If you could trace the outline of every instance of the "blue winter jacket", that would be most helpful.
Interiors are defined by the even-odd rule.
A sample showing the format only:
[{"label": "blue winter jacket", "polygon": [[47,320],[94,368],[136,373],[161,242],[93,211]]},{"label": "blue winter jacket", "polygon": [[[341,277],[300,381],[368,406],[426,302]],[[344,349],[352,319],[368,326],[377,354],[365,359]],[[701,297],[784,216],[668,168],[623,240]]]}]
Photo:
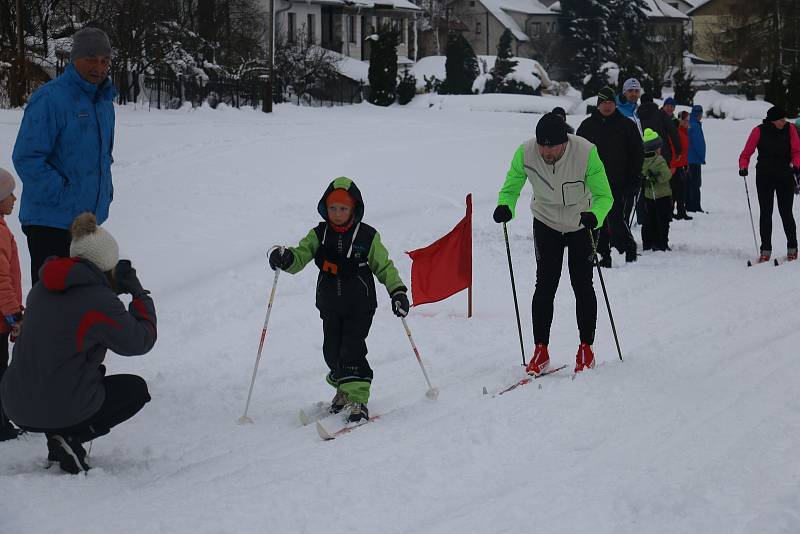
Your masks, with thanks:
[{"label": "blue winter jacket", "polygon": [[701,121],[699,121],[695,115],[691,115],[688,133],[689,138],[688,159],[688,164],[700,164],[705,165],[706,151],[706,144]]},{"label": "blue winter jacket", "polygon": [[637,106],[635,103],[631,103],[621,95],[616,95],[616,101],[617,109],[626,117],[633,121],[636,125],[640,135],[643,135],[643,131],[640,119],[637,112]]},{"label": "blue winter jacket", "polygon": [[107,219],[113,195],[111,170],[115,120],[113,101],[115,90],[109,78],[99,85],[92,84],[82,79],[71,63],[62,75],[46,84],[33,93],[26,108],[13,152],[13,164],[23,184],[19,218],[23,225],[37,225],[67,229],[78,214],[87,211],[94,213],[100,224]]}]

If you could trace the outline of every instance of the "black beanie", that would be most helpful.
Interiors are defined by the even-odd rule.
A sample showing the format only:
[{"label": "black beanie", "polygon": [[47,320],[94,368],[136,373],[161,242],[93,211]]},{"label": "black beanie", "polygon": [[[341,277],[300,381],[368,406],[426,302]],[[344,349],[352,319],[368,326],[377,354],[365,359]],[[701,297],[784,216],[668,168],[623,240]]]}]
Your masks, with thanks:
[{"label": "black beanie", "polygon": [[653,99],[652,95],[648,93],[645,93],[641,95],[640,100],[641,104],[652,103],[653,103]]},{"label": "black beanie", "polygon": [[562,144],[568,142],[567,133],[567,126],[564,119],[553,113],[547,113],[537,123],[535,132],[537,144],[544,146],[553,146]]},{"label": "black beanie", "polygon": [[566,111],[561,107],[556,107],[550,112],[557,115],[561,117],[565,120],[566,120]]},{"label": "black beanie", "polygon": [[766,117],[767,121],[776,121],[781,119],[785,119],[787,115],[785,111],[781,108],[777,106],[772,106],[768,111]]},{"label": "black beanie", "polygon": [[603,102],[606,102],[610,101],[615,102],[615,93],[612,87],[606,86],[598,91],[597,96],[597,103],[599,104]]}]

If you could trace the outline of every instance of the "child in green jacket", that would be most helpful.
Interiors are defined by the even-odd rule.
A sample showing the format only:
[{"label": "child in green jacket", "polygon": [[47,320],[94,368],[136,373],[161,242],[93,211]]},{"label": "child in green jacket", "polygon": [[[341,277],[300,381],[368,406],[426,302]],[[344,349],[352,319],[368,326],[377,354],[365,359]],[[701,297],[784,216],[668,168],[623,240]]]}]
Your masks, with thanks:
[{"label": "child in green jacket", "polygon": [[642,169],[645,204],[645,217],[641,229],[643,250],[665,251],[670,250],[668,243],[669,228],[672,215],[672,202],[670,182],[672,175],[668,164],[661,154],[662,140],[654,130],[647,128],[644,133],[643,139],[644,145],[644,160]]},{"label": "child in green jacket", "polygon": [[338,177],[328,186],[318,204],[318,212],[325,220],[309,231],[296,247],[275,248],[269,256],[269,263],[273,270],[278,268],[295,275],[313,260],[320,270],[317,282],[316,304],[323,322],[323,354],[330,371],[325,380],[337,390],[329,408],[333,414],[350,407],[349,421],[356,422],[369,419],[367,405],[373,373],[366,358],[367,351],[366,340],[377,305],[373,274],[389,291],[393,313],[399,317],[405,317],[409,310],[407,290],[381,241],[378,231],[363,222],[364,206],[361,194],[353,181],[345,177]]}]

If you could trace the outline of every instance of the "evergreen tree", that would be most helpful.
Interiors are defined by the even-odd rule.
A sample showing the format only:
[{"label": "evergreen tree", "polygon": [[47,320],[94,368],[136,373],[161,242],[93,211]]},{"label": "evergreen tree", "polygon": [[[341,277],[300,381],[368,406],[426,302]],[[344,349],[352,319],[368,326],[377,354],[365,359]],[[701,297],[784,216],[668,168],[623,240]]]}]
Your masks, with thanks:
[{"label": "evergreen tree", "polygon": [[573,83],[581,87],[591,86],[595,92],[605,84],[605,80],[597,79],[601,64],[614,59],[614,46],[613,37],[610,31],[609,22],[613,14],[607,1],[602,3],[597,0],[561,0],[561,12],[564,19],[569,23],[559,25],[563,35],[571,44],[575,51],[570,62]]},{"label": "evergreen tree", "polygon": [[488,93],[505,92],[504,88],[506,84],[506,77],[513,72],[518,62],[512,59],[511,47],[513,36],[510,30],[506,29],[501,36],[497,48],[497,57],[494,66],[490,71],[491,79],[488,80],[483,93]]},{"label": "evergreen tree", "polygon": [[446,94],[472,94],[472,85],[479,72],[477,58],[472,48],[466,39],[460,33],[452,32],[448,35],[448,40],[446,56],[446,78],[442,85],[441,93]]},{"label": "evergreen tree", "polygon": [[681,61],[678,68],[673,75],[673,80],[674,98],[679,104],[690,105],[692,104],[695,91],[692,86],[694,78],[687,70],[684,61]]},{"label": "evergreen tree", "polygon": [[399,38],[398,32],[388,26],[384,26],[379,31],[372,43],[368,76],[370,86],[369,103],[381,106],[388,106],[395,102],[397,85],[397,55],[396,48]]}]

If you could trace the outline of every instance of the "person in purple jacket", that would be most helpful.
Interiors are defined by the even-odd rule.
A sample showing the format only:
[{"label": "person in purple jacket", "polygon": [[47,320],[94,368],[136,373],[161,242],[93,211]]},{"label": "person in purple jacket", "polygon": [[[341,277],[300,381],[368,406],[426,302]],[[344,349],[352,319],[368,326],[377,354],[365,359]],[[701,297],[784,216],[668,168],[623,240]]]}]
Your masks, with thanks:
[{"label": "person in purple jacket", "polygon": [[[63,471],[73,474],[89,470],[82,444],[108,433],[111,428],[135,415],[150,399],[147,385],[141,377],[128,374],[105,376],[104,360],[108,349],[122,356],[143,355],[151,350],[157,339],[155,306],[148,291],[143,288],[129,260],[119,260],[118,245],[110,233],[97,225],[94,214],[84,213],[77,217],[71,227],[70,257],[52,258],[41,267],[39,280],[28,295],[24,324],[13,350],[12,361],[0,384],[0,397],[7,416],[25,431],[46,433],[49,462],[58,462]],[[117,294],[130,294],[133,298],[127,310]]]}]

